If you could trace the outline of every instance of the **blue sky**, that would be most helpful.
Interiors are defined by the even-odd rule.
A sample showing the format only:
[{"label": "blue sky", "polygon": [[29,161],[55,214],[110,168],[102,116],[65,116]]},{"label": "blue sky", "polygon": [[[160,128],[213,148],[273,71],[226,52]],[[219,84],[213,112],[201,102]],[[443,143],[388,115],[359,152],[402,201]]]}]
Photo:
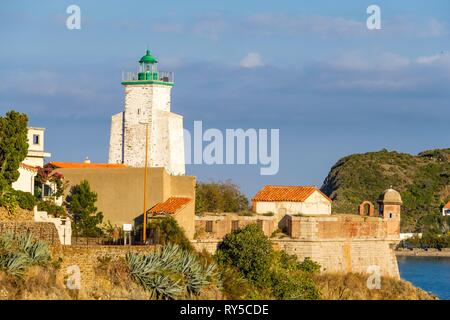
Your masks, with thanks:
[{"label": "blue sky", "polygon": [[[202,181],[232,179],[250,196],[265,184],[311,184],[320,186],[332,165],[340,158],[348,154],[386,149],[414,153],[429,149],[450,147],[450,1],[411,1],[205,1],[25,1],[2,1],[0,8],[0,112],[13,109],[28,113],[31,125],[47,127],[46,148],[57,161],[82,161],[87,155],[94,162],[107,162],[110,116],[123,109],[123,89],[120,83],[121,71],[136,69],[137,61],[148,46],[159,59],[161,70],[175,71],[176,85],[173,90],[172,111],[184,115],[186,128],[192,128],[194,120],[203,120],[203,127],[226,128],[280,128],[280,172],[274,176],[259,176],[259,166],[188,166],[187,171]],[[381,6],[382,30],[369,31],[366,27],[366,9],[371,3]],[[81,7],[82,30],[66,29],[66,9],[72,3]]]}]

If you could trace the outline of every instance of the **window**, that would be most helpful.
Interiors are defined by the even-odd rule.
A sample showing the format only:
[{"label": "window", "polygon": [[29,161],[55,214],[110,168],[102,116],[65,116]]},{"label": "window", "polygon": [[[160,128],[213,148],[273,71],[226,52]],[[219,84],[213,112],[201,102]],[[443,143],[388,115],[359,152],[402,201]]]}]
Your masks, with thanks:
[{"label": "window", "polygon": [[140,111],[142,110],[138,109],[137,112],[138,115],[140,115]]},{"label": "window", "polygon": [[34,134],[33,137],[33,144],[40,144],[40,136],[36,134]]},{"label": "window", "polygon": [[232,221],[231,231],[235,231],[239,229],[239,222],[238,220],[236,221]]},{"label": "window", "polygon": [[389,218],[392,218],[393,216],[393,214],[391,212],[389,215]]},{"label": "window", "polygon": [[212,233],[213,231],[213,221],[206,221],[205,231],[209,233]]},{"label": "window", "polygon": [[52,188],[49,185],[45,184],[44,187],[43,195],[44,197],[48,197],[52,196],[53,192]]}]

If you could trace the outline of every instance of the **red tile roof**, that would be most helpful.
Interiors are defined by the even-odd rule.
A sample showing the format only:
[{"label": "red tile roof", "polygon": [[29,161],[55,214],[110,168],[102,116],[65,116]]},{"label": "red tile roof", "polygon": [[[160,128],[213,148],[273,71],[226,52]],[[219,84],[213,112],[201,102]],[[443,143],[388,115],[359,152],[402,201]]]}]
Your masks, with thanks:
[{"label": "red tile roof", "polygon": [[149,210],[148,212],[154,214],[154,215],[161,214],[174,214],[180,209],[189,203],[191,200],[190,198],[182,197],[170,197],[165,201],[161,203],[158,203]]},{"label": "red tile roof", "polygon": [[443,207],[446,209],[450,209],[450,201]]},{"label": "red tile roof", "polygon": [[260,202],[287,201],[288,202],[303,202],[316,191],[320,193],[327,199],[331,202],[332,200],[320,191],[317,187],[313,186],[266,186],[257,193],[251,201]]},{"label": "red tile roof", "polygon": [[39,168],[32,166],[22,163],[21,162],[19,166],[23,168],[31,171],[36,171],[37,173],[38,169]]},{"label": "red tile roof", "polygon": [[82,163],[76,162],[50,162],[50,166],[51,165],[56,168],[66,169],[77,168],[75,169],[84,168],[126,168],[127,166],[128,165],[122,164],[113,164],[93,163],[88,163],[80,162]]}]

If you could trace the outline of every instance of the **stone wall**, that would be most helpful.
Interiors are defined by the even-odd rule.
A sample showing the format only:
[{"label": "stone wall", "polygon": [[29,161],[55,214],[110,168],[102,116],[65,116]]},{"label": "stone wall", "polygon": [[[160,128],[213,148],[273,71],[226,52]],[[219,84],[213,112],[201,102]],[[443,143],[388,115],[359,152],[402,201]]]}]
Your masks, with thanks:
[{"label": "stone wall", "polygon": [[[362,240],[358,241],[354,240],[350,241],[341,240],[331,241],[304,241],[288,239],[271,239],[273,245],[275,250],[283,250],[290,254],[297,256],[298,261],[303,261],[307,256],[320,264],[322,272],[344,272],[369,273],[374,271],[368,270],[369,265],[379,267],[380,274],[384,276],[388,276],[396,278],[400,278],[396,257],[394,253],[392,242],[381,240]],[[220,240],[208,239],[210,240],[199,240],[191,242],[195,249],[199,251],[205,250],[211,254],[215,253]]]},{"label": "stone wall", "polygon": [[80,268],[81,278],[81,289],[90,289],[94,283],[96,278],[95,271],[96,266],[99,264],[99,259],[106,257],[124,257],[128,252],[143,253],[149,252],[155,250],[156,246],[64,246],[55,250],[53,254],[54,258],[61,258],[61,270],[63,274],[68,274],[68,267],[73,266],[77,266]]},{"label": "stone wall", "polygon": [[287,230],[290,237],[294,239],[313,240],[342,239],[382,239],[399,240],[400,232],[400,221],[397,219],[387,219],[380,217],[361,216],[350,214],[338,214],[325,217],[287,216]]},{"label": "stone wall", "polygon": [[[221,239],[233,230],[233,222],[238,228],[242,228],[250,224],[258,224],[261,228],[265,235],[270,237],[277,228],[278,225],[276,219],[272,216],[254,215],[256,216],[242,216],[235,214],[226,213],[224,214],[207,214],[204,216],[195,216],[195,221],[196,239]],[[208,232],[207,230],[207,222],[212,223],[212,231]]]},{"label": "stone wall", "polygon": [[296,255],[300,261],[308,257],[320,264],[323,272],[348,272],[365,273],[370,272],[367,267],[372,266],[379,266],[381,275],[399,278],[399,274],[396,256],[392,247],[394,245],[391,241],[379,240],[363,240],[309,241],[298,241],[291,240],[273,240],[276,249],[283,250],[290,254]]},{"label": "stone wall", "polygon": [[197,240],[191,241],[191,243],[196,250],[200,252],[204,250],[209,253],[212,254],[216,252],[218,245],[221,241],[222,240],[212,239],[205,239],[201,240]]},{"label": "stone wall", "polygon": [[47,242],[49,245],[58,246],[60,245],[59,235],[55,226],[53,222],[26,222],[4,221],[0,221],[0,234],[11,232],[16,235],[29,232],[36,238]]}]

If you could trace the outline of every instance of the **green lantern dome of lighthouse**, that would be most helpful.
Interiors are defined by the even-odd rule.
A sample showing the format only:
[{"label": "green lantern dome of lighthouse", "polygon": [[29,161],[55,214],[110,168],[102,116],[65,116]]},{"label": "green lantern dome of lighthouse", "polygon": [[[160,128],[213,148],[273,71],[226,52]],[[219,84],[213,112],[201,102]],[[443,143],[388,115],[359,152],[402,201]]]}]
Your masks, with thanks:
[{"label": "green lantern dome of lighthouse", "polygon": [[147,63],[152,64],[157,63],[156,57],[155,59],[151,54],[150,50],[147,50],[145,55],[139,60],[139,63]]}]

